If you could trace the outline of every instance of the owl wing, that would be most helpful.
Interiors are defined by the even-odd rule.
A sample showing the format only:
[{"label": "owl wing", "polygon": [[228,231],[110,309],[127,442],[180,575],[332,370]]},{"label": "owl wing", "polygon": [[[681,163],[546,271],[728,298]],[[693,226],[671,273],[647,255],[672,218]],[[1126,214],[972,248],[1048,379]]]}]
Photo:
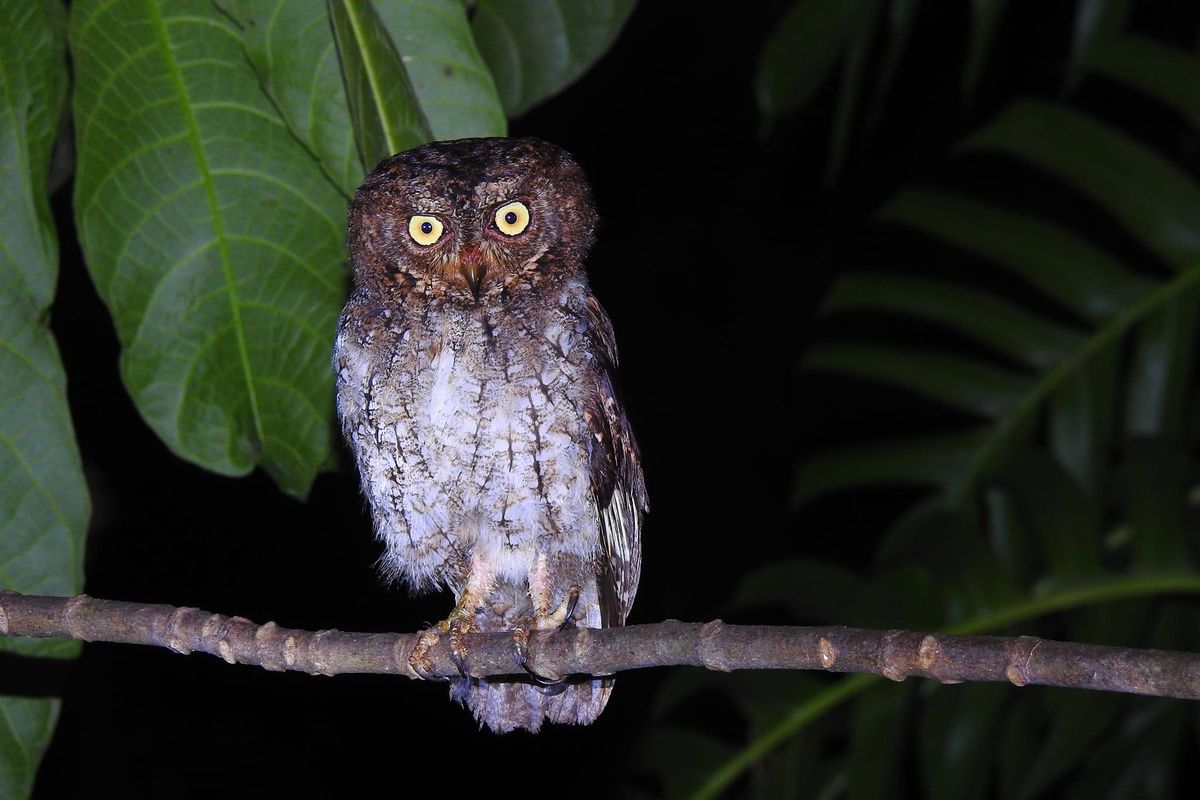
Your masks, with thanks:
[{"label": "owl wing", "polygon": [[639,582],[641,562],[641,527],[648,505],[639,451],[615,384],[615,371],[618,359],[614,333],[607,314],[594,297],[588,297],[588,316],[598,362],[585,413],[592,434],[588,442],[592,488],[600,519],[602,560],[599,582],[602,625],[606,627],[623,625],[632,604]]}]

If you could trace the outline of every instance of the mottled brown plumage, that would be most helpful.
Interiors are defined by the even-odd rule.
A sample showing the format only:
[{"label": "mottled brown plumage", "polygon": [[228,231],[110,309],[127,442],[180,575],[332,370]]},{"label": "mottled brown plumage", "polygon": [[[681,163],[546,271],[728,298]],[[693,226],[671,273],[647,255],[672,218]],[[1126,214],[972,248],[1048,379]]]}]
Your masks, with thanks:
[{"label": "mottled brown plumage", "polygon": [[[595,217],[585,176],[568,154],[554,145],[531,139],[470,139],[430,144],[386,159],[367,177],[351,205],[348,237],[355,287],[339,323],[335,354],[339,412],[385,552],[381,567],[418,591],[449,587],[459,602],[437,631],[449,634],[469,666],[462,635],[471,630],[513,630],[518,653],[530,631],[568,623],[594,627],[624,625],[639,579],[641,521],[647,506],[638,450],[613,383],[617,357],[611,323],[587,285],[582,262],[592,242]],[[550,686],[534,676],[521,680],[461,679],[451,691],[491,730],[539,729],[543,721],[587,724],[602,711],[612,679],[580,679]]]}]

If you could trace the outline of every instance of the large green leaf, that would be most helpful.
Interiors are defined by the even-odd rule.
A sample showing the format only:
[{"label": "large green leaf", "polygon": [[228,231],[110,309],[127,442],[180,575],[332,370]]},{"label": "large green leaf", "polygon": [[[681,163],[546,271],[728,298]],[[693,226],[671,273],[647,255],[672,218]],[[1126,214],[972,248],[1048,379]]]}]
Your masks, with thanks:
[{"label": "large green leaf", "polygon": [[1078,344],[1081,338],[1078,331],[1025,311],[1018,306],[985,291],[963,285],[932,279],[871,273],[853,273],[839,279],[832,288],[821,309],[826,313],[855,310],[884,311],[934,323],[961,334],[1016,362],[1032,368],[1045,368],[1060,360]]},{"label": "large green leaf", "polygon": [[[349,197],[361,181],[365,168],[358,155],[344,82],[326,0],[218,0],[218,4],[242,27],[245,49],[263,86],[298,139],[318,158],[335,184]],[[506,135],[506,123],[494,83],[475,45],[464,6],[457,0],[417,0],[374,4],[377,17],[395,45],[416,100],[435,139]],[[346,5],[332,11],[345,21]],[[366,14],[366,6],[354,8]],[[401,108],[400,116],[412,115]]]},{"label": "large green leaf", "polygon": [[1154,284],[1131,273],[1105,252],[1067,229],[1020,212],[1009,210],[975,199],[927,189],[908,189],[901,192],[880,211],[880,219],[906,225],[967,251],[1012,274],[1029,286],[1086,320],[1097,321],[1111,317],[1145,294]]},{"label": "large green leaf", "polygon": [[[1035,428],[1043,408],[1050,406],[1051,445],[1082,487],[1095,492],[1115,421],[1116,352],[1122,338],[1136,329],[1138,342],[1129,392],[1129,413],[1147,433],[1182,425],[1183,399],[1196,337],[1194,298],[1200,291],[1200,261],[1159,285],[1140,276],[1073,234],[1023,214],[929,190],[912,190],[902,193],[881,212],[884,219],[913,226],[1007,270],[1096,327],[1084,333],[1050,336],[1058,327],[1043,323],[1001,332],[999,328],[1030,318],[1000,301],[983,302],[977,291],[937,281],[901,278],[872,283],[865,278],[845,278],[834,287],[829,310],[877,308],[937,322],[974,338],[999,330],[987,345],[1039,370],[1031,381],[963,357],[868,345],[818,345],[805,358],[806,366],[891,384],[959,409],[996,419],[970,454],[956,448],[953,461],[934,448],[926,455],[911,447],[907,474],[899,453],[883,445],[827,455],[802,469],[793,498],[806,500],[826,491],[873,482],[912,482],[912,477],[944,475],[943,491],[956,503],[1003,462],[1003,456]],[[1084,135],[1093,133],[1113,157],[1156,162],[1160,176],[1172,172],[1159,158],[1108,130],[1098,132],[1072,112],[1051,109],[1052,124],[1079,124]],[[1078,177],[1103,204],[1131,220],[1138,215],[1137,201],[1118,198],[1117,175],[1101,181],[1080,161],[1073,170],[1055,165],[1068,178]],[[996,124],[1001,130],[971,138],[1006,145],[1015,153],[1038,152],[1038,162],[1050,159],[1026,135],[1037,123],[1019,116],[1016,122]],[[1185,199],[1195,187],[1183,175],[1173,174],[1170,191]],[[1133,228],[1164,245],[1183,236]],[[1048,336],[1040,351],[1029,343],[1030,335]]]},{"label": "large green leaf", "polygon": [[1015,103],[989,124],[963,142],[967,150],[994,150],[1014,156],[1054,176],[1098,204],[1170,266],[1180,271],[1194,266],[1200,258],[1200,228],[1194,223],[1200,216],[1200,186],[1174,164],[1108,124],[1061,105],[1032,100]]},{"label": "large green leaf", "polygon": [[379,162],[390,155],[423,144],[431,139],[429,125],[418,103],[407,72],[395,45],[369,0],[328,0],[329,17],[337,46],[350,114],[364,172],[370,170]]},{"label": "large green leaf", "polygon": [[412,0],[403,3],[393,2],[376,3],[378,14],[403,58],[405,67],[434,139],[442,139],[505,135],[507,128],[505,115],[492,75],[477,48],[462,0]]},{"label": "large green leaf", "polygon": [[330,179],[349,197],[361,181],[363,170],[346,101],[345,87],[325,0],[217,0],[217,5],[241,26],[244,48],[262,86],[286,121],[293,134],[319,160]]},{"label": "large green leaf", "polygon": [[[0,11],[0,139],[0,299],[0,588],[35,594],[72,595],[81,590],[83,540],[89,516],[89,503],[67,404],[64,371],[47,323],[58,272],[58,249],[46,191],[48,167],[66,92],[65,15],[59,0],[1,0]],[[0,699],[0,797],[25,797],[31,792],[38,763],[50,740],[61,702],[52,698],[4,697]],[[79,652],[76,642],[0,638],[3,657],[67,657]]]},{"label": "large green leaf", "polygon": [[79,0],[71,9],[70,39],[77,79],[74,101],[78,138],[78,171],[75,198],[79,234],[93,279],[115,322],[122,346],[121,375],[143,416],[174,453],[224,475],[242,475],[261,464],[288,493],[303,495],[332,452],[332,378],[328,360],[336,316],[345,296],[344,199],[294,137],[260,88],[243,51],[239,30],[207,0]]},{"label": "large green leaf", "polygon": [[953,494],[963,488],[963,478],[971,468],[981,447],[989,441],[989,430],[974,429],[964,432],[916,437],[831,451],[805,460],[796,474],[790,501],[793,508],[798,508],[818,497],[831,492],[872,484],[895,483],[915,485],[939,485],[949,487]]},{"label": "large green leaf", "polygon": [[893,347],[850,344],[822,344],[812,347],[803,359],[803,366],[810,370],[831,372],[893,386],[971,414],[994,419],[1010,411],[1028,391],[1031,382],[1028,377],[1008,370],[962,357],[931,351]]},{"label": "large green leaf", "polygon": [[480,52],[490,70],[507,116],[513,118],[560,91],[579,77],[609,49],[635,6],[635,0],[591,0],[585,3],[574,0],[476,0],[471,28]]}]

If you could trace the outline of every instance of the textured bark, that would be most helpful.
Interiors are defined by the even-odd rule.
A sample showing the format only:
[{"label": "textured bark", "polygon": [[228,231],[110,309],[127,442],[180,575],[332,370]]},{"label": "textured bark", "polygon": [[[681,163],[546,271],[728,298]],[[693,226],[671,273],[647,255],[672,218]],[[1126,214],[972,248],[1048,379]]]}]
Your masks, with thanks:
[{"label": "textured bark", "polygon": [[[738,669],[799,669],[880,674],[897,682],[914,675],[951,683],[967,681],[1007,681],[1017,685],[1048,685],[1200,700],[1200,654],[1058,642],[1031,637],[967,636],[845,628],[726,625],[719,620],[706,623],[667,622],[605,629],[575,629],[536,634],[529,647],[529,666],[540,675],[605,674],[656,666],[688,665],[723,671]],[[333,630],[303,631],[187,608],[76,597],[27,596],[5,590],[0,593],[0,635],[62,638],[162,646],[180,653],[207,652],[232,663],[258,665],[271,670],[296,670],[314,674],[385,673],[417,677],[407,662],[420,634],[358,633]],[[468,635],[469,671],[476,676],[524,674],[513,660],[513,642],[506,632]],[[432,675],[449,678],[458,674],[445,636],[429,653]]]}]

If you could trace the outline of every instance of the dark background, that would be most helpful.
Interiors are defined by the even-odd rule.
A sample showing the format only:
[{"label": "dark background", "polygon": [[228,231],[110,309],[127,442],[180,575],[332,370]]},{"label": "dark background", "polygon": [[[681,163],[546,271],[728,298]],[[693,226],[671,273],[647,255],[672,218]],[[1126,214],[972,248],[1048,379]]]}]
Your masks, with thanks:
[{"label": "dark background", "polygon": [[[651,502],[640,591],[631,622],[717,617],[741,573],[781,557],[804,553],[864,564],[883,526],[912,496],[883,493],[872,505],[827,501],[800,520],[787,514],[787,491],[796,462],[829,443],[870,438],[873,420],[894,430],[897,416],[914,429],[945,421],[834,380],[799,380],[794,366],[805,342],[821,329],[813,313],[835,269],[910,258],[907,239],[868,228],[867,216],[897,185],[917,174],[936,176],[950,144],[1014,97],[1056,86],[1074,4],[1014,3],[1003,25],[979,93],[964,107],[959,86],[967,3],[921,21],[878,132],[853,140],[846,173],[832,189],[823,184],[833,86],[769,136],[763,133],[752,89],[759,47],[786,3],[642,3],[611,52],[575,85],[511,125],[511,133],[551,139],[573,152],[593,181],[603,226],[589,262],[594,289],[613,317],[621,350],[624,395],[642,449]],[[663,672],[626,673],[596,725],[498,737],[478,731],[469,713],[448,703],[445,687],[380,676],[315,677],[277,673],[149,648],[92,644],[66,676],[62,717],[36,784],[38,798],[118,795],[180,797],[214,793],[303,796],[360,785],[399,796],[423,791],[458,794],[477,778],[507,793],[609,796],[628,780],[625,767]],[[117,338],[72,239],[69,189],[55,197],[65,257],[53,322],[69,378],[69,396],[94,507],[86,564],[86,591],[93,596],[183,605],[306,629],[413,631],[443,617],[452,603],[448,594],[418,598],[382,584],[372,566],[379,552],[350,462],[318,479],[306,503],[287,498],[261,472],[240,480],[218,477],[173,457],[141,421],[119,382]],[[1142,28],[1169,35],[1197,15],[1187,2],[1135,18]],[[1004,169],[984,167],[959,179],[1004,186]],[[1048,188],[1047,204],[1084,216]]]}]

